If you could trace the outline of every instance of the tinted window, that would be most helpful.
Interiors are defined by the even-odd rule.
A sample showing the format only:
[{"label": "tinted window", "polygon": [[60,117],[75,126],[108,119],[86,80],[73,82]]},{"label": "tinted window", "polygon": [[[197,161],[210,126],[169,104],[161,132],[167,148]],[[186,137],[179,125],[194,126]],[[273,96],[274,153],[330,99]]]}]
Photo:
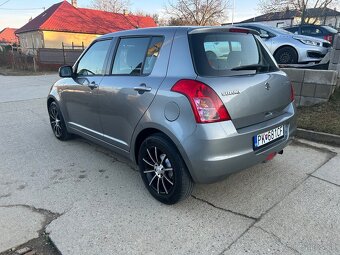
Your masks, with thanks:
[{"label": "tinted window", "polygon": [[230,33],[206,33],[198,34],[194,33],[189,36],[190,45],[192,50],[192,54],[197,74],[204,76],[214,76],[235,75],[244,73],[244,71],[240,72],[232,70],[231,69],[242,66],[255,65],[264,65],[265,69],[259,69],[258,72],[266,72],[276,70],[278,69],[271,59],[268,54],[255,38],[252,34]]},{"label": "tinted window", "polygon": [[146,57],[143,70],[143,74],[150,74],[154,66],[157,59],[162,45],[164,40],[162,37],[153,37],[149,46]]},{"label": "tinted window", "polygon": [[289,27],[291,28],[286,28],[286,30],[292,33],[297,34],[298,34],[298,27]]},{"label": "tinted window", "polygon": [[322,35],[322,31],[318,28],[317,27],[305,26],[307,27],[302,27],[301,29],[301,33],[304,35],[317,36]]},{"label": "tinted window", "polygon": [[[195,65],[196,71],[199,75],[206,76],[219,76],[230,75],[245,74],[244,69],[240,72],[230,69],[253,65],[263,65],[264,68],[257,70],[259,72],[265,72],[277,70],[276,66],[273,62],[268,54],[263,47],[252,34],[230,33],[194,33],[189,35],[190,45],[192,49],[192,55]],[[247,70],[246,73],[253,72],[255,70]]]},{"label": "tinted window", "polygon": [[112,74],[119,75],[140,75],[141,73],[144,60],[148,47],[150,40],[149,36],[145,38],[124,38],[120,40],[119,44],[114,61],[112,70]]},{"label": "tinted window", "polygon": [[77,72],[78,75],[83,75],[87,76],[92,75],[103,75],[104,73],[104,62],[110,46],[111,40],[106,40],[104,41],[99,41],[94,43],[86,52],[78,63]]}]

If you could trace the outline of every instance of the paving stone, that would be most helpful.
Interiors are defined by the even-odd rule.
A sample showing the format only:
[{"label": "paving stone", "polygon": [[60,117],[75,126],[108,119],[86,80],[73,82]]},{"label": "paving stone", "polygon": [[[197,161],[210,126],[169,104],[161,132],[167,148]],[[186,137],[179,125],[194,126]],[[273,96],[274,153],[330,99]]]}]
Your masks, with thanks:
[{"label": "paving stone", "polygon": [[340,254],[340,187],[318,179],[311,177],[295,190],[275,207],[271,210],[255,225],[274,235],[284,243],[296,250],[302,254],[320,254],[325,255],[336,254]]},{"label": "paving stone", "polygon": [[324,165],[315,172],[314,171],[313,176],[320,178],[340,186],[340,156],[335,156],[337,157],[332,158],[328,163]]},{"label": "paving stone", "polygon": [[230,176],[229,178],[220,182],[208,185],[196,185],[194,191],[194,195],[199,198],[203,199],[212,203],[216,206],[235,212],[244,214],[253,217],[258,218],[270,208],[281,200],[307,177],[308,174],[313,172],[330,158],[331,154],[310,148],[294,144],[284,149],[283,155],[278,155],[271,161],[264,164],[260,164],[246,170]]},{"label": "paving stone", "polygon": [[27,208],[20,206],[14,206],[12,207],[0,207],[0,227],[1,231],[0,246],[0,252],[2,252],[25,243],[30,240],[38,237],[38,233],[43,226],[43,223],[45,219],[44,216]]},{"label": "paving stone", "polygon": [[245,254],[268,255],[273,255],[271,254],[280,255],[296,255],[297,253],[295,250],[289,247],[282,243],[280,239],[273,235],[264,231],[261,228],[253,227],[231,246],[228,250],[223,253],[225,255],[241,255]]}]

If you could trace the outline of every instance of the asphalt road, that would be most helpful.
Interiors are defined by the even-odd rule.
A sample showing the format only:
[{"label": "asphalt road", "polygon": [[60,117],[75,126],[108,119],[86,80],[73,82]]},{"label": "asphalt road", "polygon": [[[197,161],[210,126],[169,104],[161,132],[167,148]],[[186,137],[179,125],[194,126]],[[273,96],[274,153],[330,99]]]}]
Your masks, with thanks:
[{"label": "asphalt road", "polygon": [[195,186],[193,196],[185,201],[173,206],[161,205],[148,194],[134,165],[105,149],[81,138],[62,143],[54,138],[49,124],[45,101],[50,85],[58,78],[54,74],[46,76],[14,77],[0,76],[0,253],[29,241],[46,232],[61,254],[254,254],[340,254],[340,155],[340,149],[310,142],[298,140],[285,149],[284,154],[265,164],[261,164],[234,175],[219,183]]}]

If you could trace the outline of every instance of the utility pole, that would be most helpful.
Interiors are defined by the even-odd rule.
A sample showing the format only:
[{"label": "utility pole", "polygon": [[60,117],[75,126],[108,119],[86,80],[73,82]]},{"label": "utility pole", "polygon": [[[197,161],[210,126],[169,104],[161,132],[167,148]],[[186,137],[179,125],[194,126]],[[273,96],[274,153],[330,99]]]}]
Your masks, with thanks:
[{"label": "utility pole", "polygon": [[234,19],[235,5],[235,0],[233,0],[232,14],[232,26],[234,23]]}]

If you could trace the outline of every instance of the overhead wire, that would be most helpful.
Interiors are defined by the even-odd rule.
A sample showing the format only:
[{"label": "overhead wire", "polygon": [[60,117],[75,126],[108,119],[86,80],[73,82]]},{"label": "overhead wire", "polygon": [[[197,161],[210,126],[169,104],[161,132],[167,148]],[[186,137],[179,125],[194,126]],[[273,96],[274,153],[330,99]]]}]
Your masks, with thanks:
[{"label": "overhead wire", "polygon": [[8,0],[0,4],[0,6],[1,6],[9,2],[11,0]]}]

